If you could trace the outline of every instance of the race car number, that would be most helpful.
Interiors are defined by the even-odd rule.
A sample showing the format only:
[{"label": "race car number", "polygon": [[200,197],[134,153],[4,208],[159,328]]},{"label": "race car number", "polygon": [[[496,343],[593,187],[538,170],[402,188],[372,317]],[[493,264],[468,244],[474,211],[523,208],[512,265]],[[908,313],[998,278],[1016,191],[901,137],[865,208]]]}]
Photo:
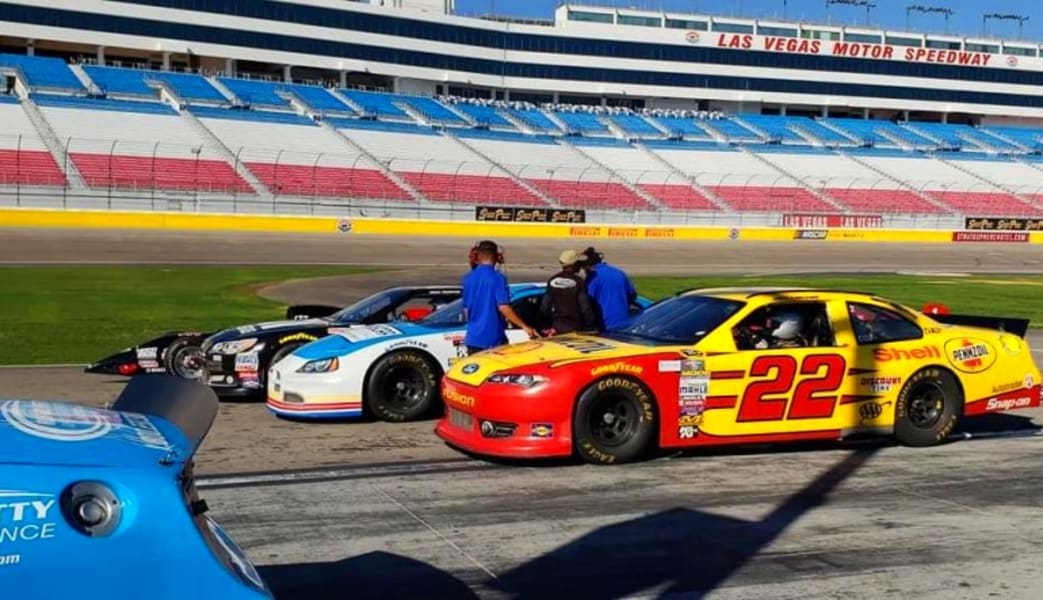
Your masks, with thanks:
[{"label": "race car number", "polygon": [[841,386],[847,370],[846,360],[840,354],[807,355],[799,365],[799,375],[812,377],[803,378],[794,386],[798,370],[797,360],[791,356],[779,355],[757,357],[750,366],[749,377],[770,377],[750,383],[740,399],[737,422],[827,418],[833,415],[838,399],[836,392]]}]

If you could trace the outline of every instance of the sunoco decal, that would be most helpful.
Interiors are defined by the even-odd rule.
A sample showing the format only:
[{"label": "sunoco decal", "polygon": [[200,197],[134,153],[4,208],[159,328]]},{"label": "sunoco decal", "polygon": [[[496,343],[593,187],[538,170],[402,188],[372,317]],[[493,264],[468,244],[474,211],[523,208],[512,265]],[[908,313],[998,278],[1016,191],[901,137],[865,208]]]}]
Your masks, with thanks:
[{"label": "sunoco decal", "polygon": [[957,338],[946,342],[944,349],[945,356],[951,365],[964,373],[977,373],[982,372],[990,368],[996,360],[996,352],[988,342],[977,338]]}]

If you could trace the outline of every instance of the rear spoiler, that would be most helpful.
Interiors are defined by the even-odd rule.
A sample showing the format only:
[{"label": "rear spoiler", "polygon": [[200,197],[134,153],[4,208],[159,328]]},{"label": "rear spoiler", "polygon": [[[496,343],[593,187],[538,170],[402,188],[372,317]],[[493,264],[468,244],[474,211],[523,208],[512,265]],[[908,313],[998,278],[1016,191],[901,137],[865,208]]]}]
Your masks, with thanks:
[{"label": "rear spoiler", "polygon": [[169,375],[134,376],[110,408],[114,410],[139,413],[162,418],[173,424],[187,438],[188,448],[187,456],[193,456],[208,433],[217,415],[219,404],[216,394],[207,386],[197,382],[183,379]]},{"label": "rear spoiler", "polygon": [[941,323],[992,329],[1007,332],[1024,338],[1027,332],[1029,324],[1029,319],[1019,318],[965,315],[945,314],[927,314],[930,318]]}]

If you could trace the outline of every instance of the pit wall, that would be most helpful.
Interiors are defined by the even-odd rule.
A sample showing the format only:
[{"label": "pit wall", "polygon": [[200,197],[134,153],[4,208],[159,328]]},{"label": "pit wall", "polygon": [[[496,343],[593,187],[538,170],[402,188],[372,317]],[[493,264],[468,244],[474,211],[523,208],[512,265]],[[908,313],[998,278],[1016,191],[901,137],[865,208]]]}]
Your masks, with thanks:
[{"label": "pit wall", "polygon": [[336,235],[433,236],[441,237],[494,238],[621,239],[704,241],[825,241],[919,243],[951,243],[974,242],[1043,244],[1043,232],[942,230],[758,227],[655,226],[533,223],[491,223],[487,222],[395,219],[238,215],[186,213],[55,210],[28,209],[0,209],[0,227],[137,229],[332,234]]}]

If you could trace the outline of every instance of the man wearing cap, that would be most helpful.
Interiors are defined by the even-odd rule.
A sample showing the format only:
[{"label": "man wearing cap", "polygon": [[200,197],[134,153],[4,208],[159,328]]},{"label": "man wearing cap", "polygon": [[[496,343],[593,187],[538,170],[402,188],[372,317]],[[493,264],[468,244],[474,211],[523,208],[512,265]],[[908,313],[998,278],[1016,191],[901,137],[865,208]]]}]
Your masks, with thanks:
[{"label": "man wearing cap", "polygon": [[604,255],[589,246],[583,253],[588,273],[586,284],[586,290],[600,316],[604,330],[610,331],[626,324],[630,318],[630,306],[636,301],[637,295],[636,290],[626,273],[617,267],[604,262]]},{"label": "man wearing cap", "polygon": [[552,324],[554,334],[563,334],[577,331],[597,329],[596,317],[585,289],[585,283],[578,275],[579,265],[586,259],[572,250],[566,250],[558,257],[562,269],[547,281],[547,287],[541,302],[541,312]]},{"label": "man wearing cap", "polygon": [[462,301],[467,314],[467,325],[464,343],[467,347],[468,353],[472,354],[504,344],[508,342],[505,331],[507,320],[526,332],[531,337],[536,337],[537,333],[518,316],[510,305],[510,295],[506,277],[495,268],[497,257],[501,254],[496,243],[487,240],[479,243],[476,247],[477,264],[463,279]]}]

